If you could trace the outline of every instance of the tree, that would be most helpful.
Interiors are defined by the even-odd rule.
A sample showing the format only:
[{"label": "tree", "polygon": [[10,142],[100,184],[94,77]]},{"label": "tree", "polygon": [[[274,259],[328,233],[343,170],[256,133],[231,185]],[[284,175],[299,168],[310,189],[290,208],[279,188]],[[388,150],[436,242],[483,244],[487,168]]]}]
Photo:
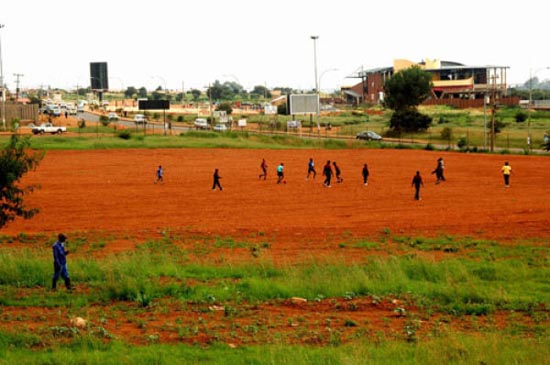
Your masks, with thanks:
[{"label": "tree", "polygon": [[429,97],[432,89],[431,75],[417,66],[414,66],[395,73],[392,78],[386,81],[384,85],[385,99],[384,104],[395,111],[390,119],[390,127],[395,131],[415,132],[425,130],[430,126],[432,118],[417,111],[417,106]]},{"label": "tree", "polygon": [[417,66],[399,71],[386,81],[384,85],[385,98],[384,102],[386,106],[395,111],[400,111],[415,108],[430,96],[432,88],[431,75]]},{"label": "tree", "polygon": [[256,85],[258,86],[254,86],[253,90],[249,93],[259,97],[264,98],[270,98],[272,97],[271,93],[266,87],[261,85]]},{"label": "tree", "polygon": [[147,89],[145,87],[141,87],[138,91],[138,96],[141,98],[146,98],[147,96]]},{"label": "tree", "polygon": [[189,93],[191,93],[192,96],[194,101],[200,100],[199,99],[201,95],[202,94],[200,90],[196,89],[192,89]]},{"label": "tree", "polygon": [[44,156],[44,152],[29,152],[30,141],[30,137],[20,137],[16,135],[12,135],[8,144],[0,153],[0,227],[5,226],[8,222],[12,221],[17,217],[22,217],[28,219],[35,215],[39,210],[35,208],[28,209],[24,204],[23,198],[25,194],[33,191],[38,186],[32,185],[21,188],[19,185],[20,179],[28,172],[35,169]]},{"label": "tree", "polygon": [[135,95],[138,94],[138,91],[135,87],[131,86],[129,87],[128,87],[124,93],[124,94],[126,98],[131,98]]},{"label": "tree", "polygon": [[413,132],[423,131],[429,128],[432,118],[419,112],[414,108],[412,109],[403,110],[395,111],[392,115],[390,122],[390,128],[394,130],[394,131]]},{"label": "tree", "polygon": [[224,102],[217,105],[216,110],[219,111],[225,111],[227,115],[231,115],[233,110],[230,102]]}]

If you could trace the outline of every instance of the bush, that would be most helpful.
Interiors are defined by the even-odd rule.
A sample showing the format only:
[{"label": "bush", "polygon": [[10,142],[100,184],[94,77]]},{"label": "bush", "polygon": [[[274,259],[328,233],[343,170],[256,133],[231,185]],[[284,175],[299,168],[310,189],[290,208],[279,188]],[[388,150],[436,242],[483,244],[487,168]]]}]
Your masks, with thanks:
[{"label": "bush", "polygon": [[432,121],[431,117],[421,113],[415,109],[409,109],[403,110],[395,111],[392,116],[390,120],[390,128],[396,130],[401,130],[407,132],[416,132],[423,131],[429,128]]},{"label": "bush", "polygon": [[86,128],[86,124],[85,119],[81,118],[80,118],[77,123],[79,129],[81,129]]},{"label": "bush", "polygon": [[99,120],[102,125],[106,127],[107,126],[110,124],[110,121],[107,116],[103,115],[101,115],[99,119]]},{"label": "bush", "polygon": [[527,115],[526,113],[522,111],[518,111],[515,116],[515,119],[516,123],[522,123],[526,121],[528,116]]},{"label": "bush", "polygon": [[183,115],[179,115],[176,119],[177,122],[184,122],[184,117]]},{"label": "bush", "polygon": [[459,138],[457,142],[457,147],[462,150],[463,149],[467,146],[467,138],[463,136]]},{"label": "bush", "polygon": [[449,141],[452,139],[452,129],[448,127],[444,127],[446,128],[443,128],[440,135],[442,140],[443,139]]},{"label": "bush", "polygon": [[117,137],[125,140],[129,140],[131,137],[131,133],[129,131],[125,130],[121,131],[117,134]]}]

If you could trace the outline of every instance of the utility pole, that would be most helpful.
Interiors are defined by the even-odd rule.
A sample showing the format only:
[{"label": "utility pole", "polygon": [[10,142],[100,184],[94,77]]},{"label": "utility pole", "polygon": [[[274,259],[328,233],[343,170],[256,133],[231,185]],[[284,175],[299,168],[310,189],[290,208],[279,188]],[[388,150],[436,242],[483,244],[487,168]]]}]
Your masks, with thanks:
[{"label": "utility pole", "polygon": [[[2,54],[1,41],[1,37],[0,39],[0,84],[1,90],[2,116],[2,125],[5,131],[6,128],[5,109],[5,88],[3,70]],[[4,24],[0,24],[0,31],[5,26]]]},{"label": "utility pole", "polygon": [[20,78],[24,76],[23,74],[15,73],[14,72],[13,76],[16,77],[16,103],[19,98],[20,86]]},{"label": "utility pole", "polygon": [[493,72],[493,74],[491,77],[491,81],[492,85],[491,90],[492,98],[491,96],[492,101],[491,116],[491,130],[490,151],[494,153],[495,135],[495,115],[497,106],[496,105],[496,76]]},{"label": "utility pole", "polygon": [[[318,80],[317,69],[317,49],[316,45],[319,38],[319,36],[317,35],[314,35],[309,37],[313,40],[314,52],[314,65],[315,87],[315,92],[317,95],[318,101],[320,100],[319,79]],[[319,104],[317,108],[316,118],[316,122],[318,130],[319,131],[320,131],[319,118]]]}]

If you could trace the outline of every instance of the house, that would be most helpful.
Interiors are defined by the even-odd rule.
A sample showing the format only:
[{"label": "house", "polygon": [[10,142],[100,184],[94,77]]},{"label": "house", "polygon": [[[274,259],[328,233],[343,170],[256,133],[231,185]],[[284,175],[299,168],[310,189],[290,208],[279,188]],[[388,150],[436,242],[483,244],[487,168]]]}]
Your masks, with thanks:
[{"label": "house", "polygon": [[397,72],[413,66],[418,66],[432,75],[433,88],[431,97],[427,100],[425,104],[460,104],[459,107],[483,105],[484,100],[487,96],[496,98],[502,103],[518,103],[515,99],[505,97],[507,89],[507,77],[506,72],[509,66],[469,66],[456,62],[425,59],[418,63],[402,59],[398,59],[393,62],[393,67],[383,67],[368,69],[359,69],[347,78],[359,80],[354,85],[342,88],[342,93],[348,102],[353,103],[362,102],[376,104],[384,102],[384,83]]}]

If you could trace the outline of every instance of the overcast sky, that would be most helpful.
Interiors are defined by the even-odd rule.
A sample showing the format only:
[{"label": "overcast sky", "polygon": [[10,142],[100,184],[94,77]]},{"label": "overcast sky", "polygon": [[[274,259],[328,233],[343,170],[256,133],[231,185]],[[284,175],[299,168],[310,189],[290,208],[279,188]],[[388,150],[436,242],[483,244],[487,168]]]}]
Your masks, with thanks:
[{"label": "overcast sky", "polygon": [[508,66],[508,84],[524,83],[532,73],[541,79],[550,79],[550,53],[548,41],[548,15],[543,2],[532,0],[508,3],[478,0],[447,1],[443,0],[397,0],[376,1],[359,0],[316,2],[293,0],[266,1],[262,0],[198,0],[194,1],[92,0],[23,0],[17,1],[2,1],[0,8],[0,23],[6,26],[0,30],[4,77],[9,88],[15,89],[15,73],[22,74],[21,88],[45,86],[68,88],[90,85],[89,62],[108,62],[110,89],[124,89],[128,86],[177,89],[203,88],[213,81],[235,81],[249,89],[256,85],[264,85],[269,88],[284,86],[300,89],[315,88],[313,35],[317,35],[317,61],[322,90],[330,90],[355,82],[345,78],[362,66],[367,67],[391,66],[394,59],[403,58],[418,62],[425,58],[434,58],[481,66],[491,65]]}]

